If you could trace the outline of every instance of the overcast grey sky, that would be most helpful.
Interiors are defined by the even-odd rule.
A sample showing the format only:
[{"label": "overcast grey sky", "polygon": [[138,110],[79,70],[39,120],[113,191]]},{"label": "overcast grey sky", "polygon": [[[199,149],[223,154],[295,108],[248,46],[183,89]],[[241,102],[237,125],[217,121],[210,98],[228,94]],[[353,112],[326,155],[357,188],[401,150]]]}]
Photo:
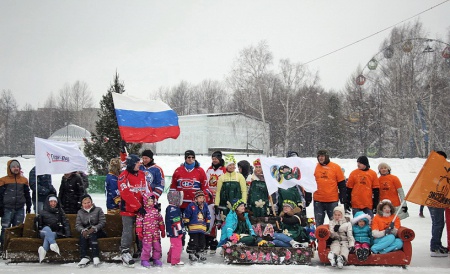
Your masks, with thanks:
[{"label": "overcast grey sky", "polygon": [[[194,85],[205,79],[222,80],[229,74],[233,63],[242,49],[266,40],[276,65],[281,58],[288,58],[293,62],[307,62],[383,29],[421,12],[446,0],[382,0],[288,1],[230,1],[194,1],[184,0],[174,1],[62,0],[55,1],[43,0],[0,0],[0,90],[11,90],[21,107],[28,102],[34,107],[42,107],[51,91],[55,96],[66,83],[72,84],[79,80],[87,83],[97,104],[108,88],[117,69],[128,93],[134,96],[146,98],[160,87],[169,87],[179,84],[182,79]],[[379,50],[381,41],[389,35],[388,30],[338,52],[308,64],[310,69],[319,71],[322,87],[340,90],[359,64],[364,66]],[[450,1],[418,16],[430,38],[447,41],[450,25]]]}]

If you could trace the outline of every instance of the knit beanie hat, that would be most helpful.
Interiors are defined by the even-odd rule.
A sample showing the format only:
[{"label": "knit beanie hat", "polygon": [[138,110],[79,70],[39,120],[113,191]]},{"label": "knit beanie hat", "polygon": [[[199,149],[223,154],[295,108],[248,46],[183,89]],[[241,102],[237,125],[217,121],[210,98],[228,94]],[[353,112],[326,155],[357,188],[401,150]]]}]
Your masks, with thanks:
[{"label": "knit beanie hat", "polygon": [[254,167],[259,166],[261,166],[261,163],[259,158],[253,161],[253,165]]},{"label": "knit beanie hat", "polygon": [[298,157],[299,156],[297,152],[295,151],[288,151],[287,154],[288,159],[290,157]]},{"label": "knit beanie hat", "polygon": [[204,192],[201,190],[197,190],[194,195],[195,199],[201,196],[205,196]]},{"label": "knit beanie hat", "polygon": [[187,159],[188,156],[194,156],[195,158],[195,152],[192,150],[189,150],[185,151],[185,157],[184,155],[185,159]]},{"label": "knit beanie hat", "polygon": [[177,191],[171,191],[167,193],[167,197],[169,204],[177,206],[180,206],[183,202],[183,192]]},{"label": "knit beanie hat", "polygon": [[286,206],[290,207],[291,209],[295,209],[293,208],[297,207],[296,203],[290,200],[284,200],[283,203],[283,207]]},{"label": "knit beanie hat", "polygon": [[370,168],[369,161],[367,157],[365,156],[360,156],[359,158],[358,156],[357,162],[362,164],[366,166],[366,168]]},{"label": "knit beanie hat", "polygon": [[58,200],[55,196],[51,196],[52,197],[49,197],[48,201],[51,202],[49,201],[54,201],[58,202]]},{"label": "knit beanie hat", "polygon": [[390,174],[391,170],[391,167],[386,163],[380,163],[378,166],[378,170],[380,170],[382,168],[387,168]]},{"label": "knit beanie hat", "polygon": [[213,152],[213,153],[211,157],[214,158],[218,158],[216,159],[221,160],[223,156],[221,151],[217,151]]},{"label": "knit beanie hat", "polygon": [[153,159],[154,154],[153,153],[151,150],[145,150],[142,152],[142,156],[146,156],[152,159]]},{"label": "knit beanie hat", "polygon": [[236,161],[233,155],[231,153],[230,155],[226,155],[225,158],[225,167],[226,167],[231,164],[236,164]]},{"label": "knit beanie hat", "polygon": [[337,206],[333,209],[333,213],[335,211],[340,211],[344,217],[345,215],[345,208],[342,206]]},{"label": "knit beanie hat", "polygon": [[233,199],[232,200],[232,209],[233,211],[237,209],[240,205],[244,204],[245,206],[245,204],[244,200],[235,198]]}]

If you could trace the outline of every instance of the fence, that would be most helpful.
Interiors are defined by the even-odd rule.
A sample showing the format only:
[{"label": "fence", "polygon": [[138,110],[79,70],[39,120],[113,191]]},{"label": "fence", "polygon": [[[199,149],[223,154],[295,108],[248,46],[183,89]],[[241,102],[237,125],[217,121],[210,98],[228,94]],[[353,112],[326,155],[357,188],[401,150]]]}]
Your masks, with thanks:
[{"label": "fence", "polygon": [[[90,175],[88,176],[89,180],[89,184],[88,193],[105,193],[105,182],[106,176],[96,175]],[[164,193],[167,193],[169,190],[172,177],[173,176],[166,176],[165,179],[165,184]]]}]

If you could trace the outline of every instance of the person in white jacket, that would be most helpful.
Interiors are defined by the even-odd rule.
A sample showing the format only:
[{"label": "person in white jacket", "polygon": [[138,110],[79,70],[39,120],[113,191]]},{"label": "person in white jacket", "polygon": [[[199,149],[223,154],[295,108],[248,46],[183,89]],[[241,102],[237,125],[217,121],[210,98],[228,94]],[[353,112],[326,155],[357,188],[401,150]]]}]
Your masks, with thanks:
[{"label": "person in white jacket", "polygon": [[330,248],[330,252],[328,256],[331,266],[336,266],[341,269],[348,260],[348,256],[350,249],[354,247],[355,241],[353,235],[351,222],[345,217],[345,208],[342,206],[336,206],[333,211],[333,219],[330,221],[329,226],[331,234],[330,237],[332,241]]}]

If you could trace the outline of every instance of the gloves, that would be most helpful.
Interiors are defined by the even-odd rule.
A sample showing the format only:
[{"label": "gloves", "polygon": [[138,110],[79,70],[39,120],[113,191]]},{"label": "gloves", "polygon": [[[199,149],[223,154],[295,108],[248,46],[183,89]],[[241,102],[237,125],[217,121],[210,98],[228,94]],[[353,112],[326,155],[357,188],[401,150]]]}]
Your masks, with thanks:
[{"label": "gloves", "polygon": [[162,230],[161,233],[161,237],[164,238],[166,237],[166,233],[165,230]]},{"label": "gloves", "polygon": [[91,228],[86,228],[82,230],[82,235],[84,238],[88,238],[90,234],[91,234],[95,232],[95,228],[93,227],[89,227]]},{"label": "gloves", "polygon": [[143,216],[147,213],[144,207],[142,207],[138,209],[138,213]]},{"label": "gloves", "polygon": [[141,232],[140,231],[137,235],[139,240],[142,241],[143,239],[143,233]]},{"label": "gloves", "polygon": [[353,246],[349,248],[349,253],[355,253],[355,247]]},{"label": "gloves", "polygon": [[390,228],[386,228],[385,231],[385,235],[388,235],[392,233],[392,229]]},{"label": "gloves", "polygon": [[407,206],[403,206],[405,207],[402,207],[402,210],[405,214],[408,210],[408,207]]},{"label": "gloves", "polygon": [[161,212],[161,203],[156,203],[155,206],[156,209],[157,207],[158,212]]},{"label": "gloves", "polygon": [[120,145],[120,152],[122,153],[126,153],[126,148],[125,150],[126,146],[126,142],[123,140],[121,140]]},{"label": "gloves", "polygon": [[377,214],[377,209],[375,208],[373,208],[372,211],[374,215]]},{"label": "gloves", "polygon": [[340,227],[340,225],[335,225],[333,229],[335,231],[333,232],[338,232]]},{"label": "gloves", "polygon": [[219,209],[220,208],[216,205],[214,205],[214,207],[215,215],[219,215],[220,214]]},{"label": "gloves", "polygon": [[26,209],[26,214],[29,214],[31,211],[31,207],[27,206]]}]

